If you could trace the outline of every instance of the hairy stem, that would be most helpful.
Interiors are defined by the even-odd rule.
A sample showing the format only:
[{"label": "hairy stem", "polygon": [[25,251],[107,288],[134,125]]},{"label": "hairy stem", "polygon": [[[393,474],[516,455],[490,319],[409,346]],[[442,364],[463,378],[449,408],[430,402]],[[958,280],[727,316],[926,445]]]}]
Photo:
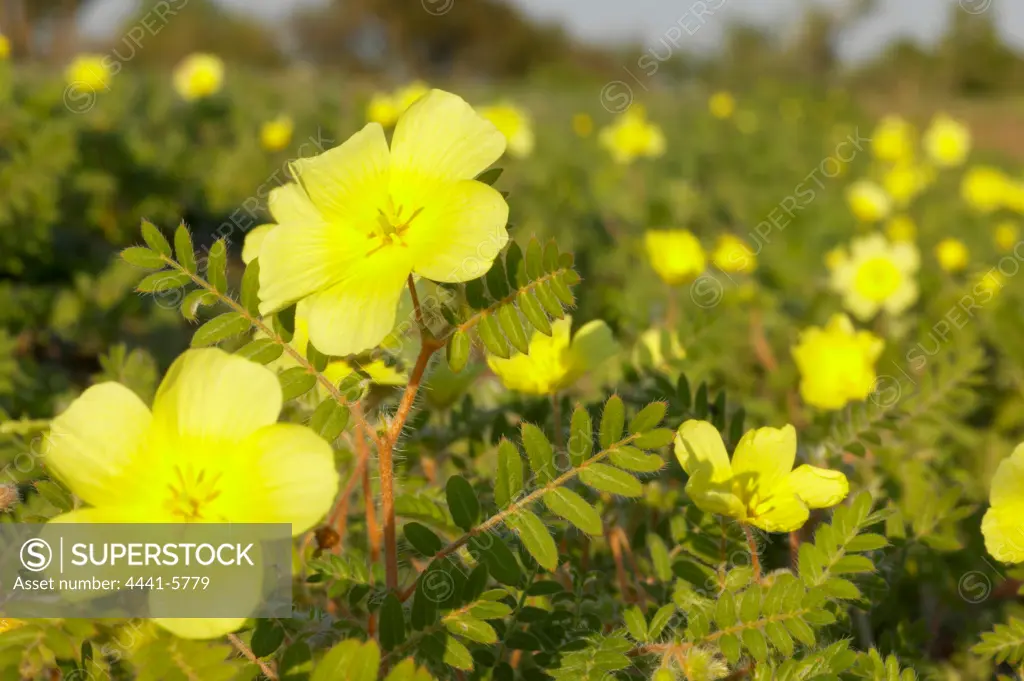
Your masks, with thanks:
[{"label": "hairy stem", "polygon": [[762,579],[762,574],[759,553],[757,543],[752,530],[748,525],[744,524],[743,529],[746,536],[751,558],[751,567],[753,571],[755,583],[760,584]]},{"label": "hairy stem", "polygon": [[237,635],[230,633],[227,638],[237,650],[248,660],[259,667],[263,675],[272,681],[278,681],[278,677],[275,671],[264,661],[256,657],[251,648],[244,643]]}]

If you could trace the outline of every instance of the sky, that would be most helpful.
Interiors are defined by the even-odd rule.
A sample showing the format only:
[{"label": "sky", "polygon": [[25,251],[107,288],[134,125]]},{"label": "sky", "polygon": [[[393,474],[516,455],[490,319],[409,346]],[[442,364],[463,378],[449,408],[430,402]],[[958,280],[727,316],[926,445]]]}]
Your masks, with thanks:
[{"label": "sky", "polygon": [[[591,42],[614,42],[635,40],[654,46],[675,26],[687,27],[686,46],[696,50],[713,48],[721,38],[723,25],[734,20],[750,21],[786,32],[800,15],[801,7],[809,2],[835,6],[839,0],[508,0],[534,17],[561,24],[575,36]],[[1024,0],[880,0],[880,11],[854,28],[840,42],[840,55],[853,63],[871,57],[895,38],[910,37],[927,46],[941,36],[951,9],[958,1],[974,12],[993,12],[1006,41],[1024,51]],[[83,21],[87,33],[95,35],[110,31],[132,12],[135,0],[103,0]],[[281,19],[298,6],[317,6],[324,0],[216,0],[222,4],[270,20]],[[717,9],[699,19],[700,7]],[[450,11],[457,11],[458,3],[475,0],[444,0],[455,4]],[[428,4],[439,0],[420,0]]]}]

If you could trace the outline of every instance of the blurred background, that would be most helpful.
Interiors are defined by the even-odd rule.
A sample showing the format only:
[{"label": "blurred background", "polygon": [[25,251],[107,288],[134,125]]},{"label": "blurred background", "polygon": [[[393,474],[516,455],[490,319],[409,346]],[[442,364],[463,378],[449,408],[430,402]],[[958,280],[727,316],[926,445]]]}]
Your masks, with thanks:
[{"label": "blurred background", "polygon": [[[138,222],[145,217],[169,233],[182,219],[195,231],[201,248],[225,236],[238,274],[245,233],[270,219],[264,207],[268,189],[286,181],[288,161],[338,144],[371,119],[390,118],[401,108],[401,89],[416,81],[453,90],[527,134],[510,154],[502,183],[512,194],[512,221],[519,235],[557,236],[564,248],[574,248],[588,285],[580,301],[579,320],[603,316],[628,343],[664,311],[664,292],[653,273],[625,279],[643,258],[640,237],[647,227],[684,226],[703,237],[756,226],[848,134],[866,137],[883,114],[902,114],[921,128],[941,109],[972,129],[976,153],[1015,167],[1024,151],[1024,4],[1013,0],[630,0],[0,0],[0,415],[43,418],[96,377],[117,375],[142,391],[187,343],[189,327],[170,291],[166,300],[135,294],[138,272],[115,258],[117,250],[138,241]],[[821,226],[840,233],[856,224],[842,200],[846,176],[794,217],[793,238],[766,255],[759,277],[775,285],[800,285],[834,243]],[[599,131],[626,111],[646,110],[665,132],[668,153],[632,164],[614,163],[598,142]],[[218,76],[180,73],[190,55],[213,55]],[[689,352],[692,371],[718,373],[716,362],[701,365],[698,347]],[[852,166],[866,169],[871,159],[861,153]]]}]

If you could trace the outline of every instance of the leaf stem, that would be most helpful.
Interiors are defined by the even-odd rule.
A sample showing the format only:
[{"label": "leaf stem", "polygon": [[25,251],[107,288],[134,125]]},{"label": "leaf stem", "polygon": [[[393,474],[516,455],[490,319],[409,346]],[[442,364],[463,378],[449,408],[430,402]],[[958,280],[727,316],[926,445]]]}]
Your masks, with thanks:
[{"label": "leaf stem", "polygon": [[752,530],[748,525],[744,524],[742,526],[747,539],[751,560],[751,565],[754,575],[754,580],[756,584],[760,584],[762,579],[762,573],[758,548],[757,543]]},{"label": "leaf stem", "polygon": [[274,670],[264,661],[256,657],[251,648],[242,641],[238,636],[230,632],[227,636],[232,645],[248,660],[259,667],[263,675],[272,681],[278,681],[279,678]]}]

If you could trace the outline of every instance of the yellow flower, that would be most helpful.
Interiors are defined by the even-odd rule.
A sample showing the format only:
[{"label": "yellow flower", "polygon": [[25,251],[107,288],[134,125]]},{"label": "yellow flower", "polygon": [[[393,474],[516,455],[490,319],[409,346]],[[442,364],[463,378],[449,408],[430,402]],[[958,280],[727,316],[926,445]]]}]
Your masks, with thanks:
[{"label": "yellow flower", "polygon": [[801,376],[800,391],[804,402],[822,409],[835,410],[843,408],[847,403],[866,399],[874,388],[876,377],[874,366],[884,347],[883,340],[866,331],[856,331],[849,318],[841,313],[832,317],[824,328],[812,327],[801,331],[799,343],[791,350]]},{"label": "yellow flower", "polygon": [[390,93],[378,92],[373,95],[367,107],[367,118],[369,122],[376,122],[385,127],[390,127],[394,126],[402,114],[413,104],[428,93],[430,89],[428,85],[421,81],[414,81]]},{"label": "yellow flower", "polygon": [[676,361],[686,358],[687,354],[679,338],[678,333],[664,329],[652,328],[642,333],[633,349],[632,358],[634,363],[641,366],[650,366],[656,368],[664,368]]},{"label": "yellow flower", "polygon": [[[151,411],[128,387],[110,381],[90,387],[53,421],[44,449],[46,468],[65,482],[70,490],[89,506],[59,515],[52,523],[171,523],[194,522],[239,523],[290,523],[295,537],[316,524],[332,506],[339,483],[331,446],[305,426],[276,422],[282,407],[281,385],[273,372],[260,365],[217,349],[188,350],[173,363],[158,389]],[[158,624],[185,638],[213,638],[233,631],[245,623],[243,619],[157,619]]]},{"label": "yellow flower", "polygon": [[944,114],[939,114],[933,120],[929,128],[924,135],[923,144],[928,155],[935,164],[941,167],[950,167],[962,165],[966,159],[971,147],[971,132],[965,125]]},{"label": "yellow flower", "polygon": [[990,494],[990,508],[986,513],[982,522],[982,531],[988,552],[999,561],[1006,563],[1024,563],[1024,443],[1018,445],[1010,457],[1001,462],[992,478]]},{"label": "yellow flower", "polygon": [[961,192],[964,199],[969,205],[983,213],[993,212],[1004,205],[1007,195],[1011,188],[1011,180],[1000,170],[986,166],[973,166],[965,173],[961,185]]},{"label": "yellow flower", "polygon": [[10,42],[8,38],[2,34],[0,34],[0,61],[5,60],[10,57],[11,51],[11,46]]},{"label": "yellow flower", "polygon": [[915,132],[914,127],[902,118],[897,116],[887,116],[878,123],[871,136],[873,154],[877,159],[888,162],[897,162],[909,160],[913,157]]},{"label": "yellow flower", "polygon": [[635,105],[620,115],[614,123],[602,129],[599,136],[600,143],[609,151],[616,163],[627,164],[639,157],[658,157],[664,154],[666,146],[664,136],[660,128],[647,120],[645,110],[640,105]]},{"label": "yellow flower", "polygon": [[594,127],[593,120],[589,114],[585,113],[576,113],[572,119],[572,127],[577,136],[584,138],[588,137],[592,134]]},{"label": "yellow flower", "polygon": [[1005,287],[1006,283],[1005,277],[997,270],[993,269],[987,273],[978,277],[976,284],[976,290],[979,292],[987,292],[995,295]]},{"label": "yellow flower", "polygon": [[75,57],[65,72],[65,79],[68,85],[82,91],[96,91],[108,89],[112,73],[103,55],[93,54],[83,54]]},{"label": "yellow flower", "polygon": [[884,190],[875,183],[868,180],[859,180],[850,185],[847,189],[846,194],[847,201],[855,217],[862,222],[870,223],[879,221],[886,218],[892,210],[891,200]]},{"label": "yellow flower", "polygon": [[175,89],[182,98],[188,101],[198,100],[215,94],[221,89],[224,77],[224,62],[215,55],[200,53],[193,53],[185,58],[174,70],[173,79]]},{"label": "yellow flower", "polygon": [[809,517],[809,509],[828,508],[839,504],[848,495],[849,485],[844,473],[803,464],[794,470],[797,446],[796,430],[790,424],[781,429],[763,428],[748,431],[737,444],[731,463],[719,431],[707,421],[688,420],[681,425],[675,438],[675,454],[689,477],[685,490],[696,506],[706,512],[726,516],[769,532],[789,532],[801,528]]},{"label": "yellow flower", "polygon": [[517,353],[507,360],[488,355],[487,364],[508,389],[530,394],[542,395],[553,394],[569,388],[586,373],[594,370],[618,352],[618,347],[608,326],[601,320],[591,321],[580,328],[570,340],[571,317],[567,317],[552,323],[552,336],[547,336],[535,330],[529,343],[528,354]]},{"label": "yellow flower", "polygon": [[412,273],[433,281],[454,283],[472,280],[486,273],[507,241],[508,206],[499,191],[473,179],[502,155],[506,141],[499,131],[458,96],[435,89],[403,113],[394,131],[390,150],[380,123],[370,123],[341,145],[318,156],[292,162],[291,171],[298,181],[279,189],[269,208],[278,224],[265,232],[260,250],[260,312],[266,315],[308,298],[310,340],[323,353],[342,357],[376,347],[394,327],[398,302]]},{"label": "yellow flower", "polygon": [[712,256],[712,261],[722,272],[735,273],[751,273],[757,268],[757,257],[742,239],[731,234],[723,234],[719,238]]},{"label": "yellow flower", "polygon": [[532,153],[534,146],[534,135],[532,123],[529,114],[522,109],[511,104],[505,103],[481,108],[480,113],[483,117],[491,121],[495,126],[506,138],[508,152],[513,156],[519,158],[526,158]]},{"label": "yellow flower", "polygon": [[871,318],[882,309],[892,315],[899,315],[917,300],[919,291],[915,277],[920,263],[919,253],[914,245],[909,243],[890,244],[880,233],[854,239],[848,254],[845,250],[836,259],[831,275],[831,288],[843,296],[843,304],[854,316],[863,321]]},{"label": "yellow flower", "polygon": [[281,150],[288,146],[291,140],[294,128],[294,124],[291,118],[286,115],[281,115],[274,119],[266,122],[261,126],[260,135],[261,144],[264,149],[272,152]]},{"label": "yellow flower", "polygon": [[831,273],[843,265],[848,257],[845,247],[837,247],[826,252],[824,259],[826,266]]},{"label": "yellow flower", "polygon": [[997,248],[1002,252],[1007,252],[1013,249],[1018,241],[1020,233],[1018,225],[1012,222],[1003,222],[996,227],[994,234],[994,241]]},{"label": "yellow flower", "polygon": [[645,244],[649,258],[654,269],[665,282],[672,285],[685,284],[695,279],[705,270],[706,258],[703,248],[697,238],[688,230],[650,230],[645,233]]},{"label": "yellow flower", "polygon": [[898,163],[891,166],[882,174],[881,181],[886,192],[897,205],[906,206],[924,190],[928,182],[927,174],[921,168],[911,163]]},{"label": "yellow flower", "polygon": [[716,118],[722,120],[731,118],[735,112],[736,108],[736,101],[733,95],[726,91],[718,91],[709,98],[708,107],[711,114]]},{"label": "yellow flower", "polygon": [[969,262],[969,253],[967,247],[963,242],[953,238],[946,238],[939,242],[935,249],[935,254],[941,268],[947,272],[959,272],[966,268]]},{"label": "yellow flower", "polygon": [[906,242],[911,243],[915,240],[917,231],[916,225],[911,217],[904,215],[896,215],[889,219],[886,225],[886,234],[889,240],[893,242]]}]

